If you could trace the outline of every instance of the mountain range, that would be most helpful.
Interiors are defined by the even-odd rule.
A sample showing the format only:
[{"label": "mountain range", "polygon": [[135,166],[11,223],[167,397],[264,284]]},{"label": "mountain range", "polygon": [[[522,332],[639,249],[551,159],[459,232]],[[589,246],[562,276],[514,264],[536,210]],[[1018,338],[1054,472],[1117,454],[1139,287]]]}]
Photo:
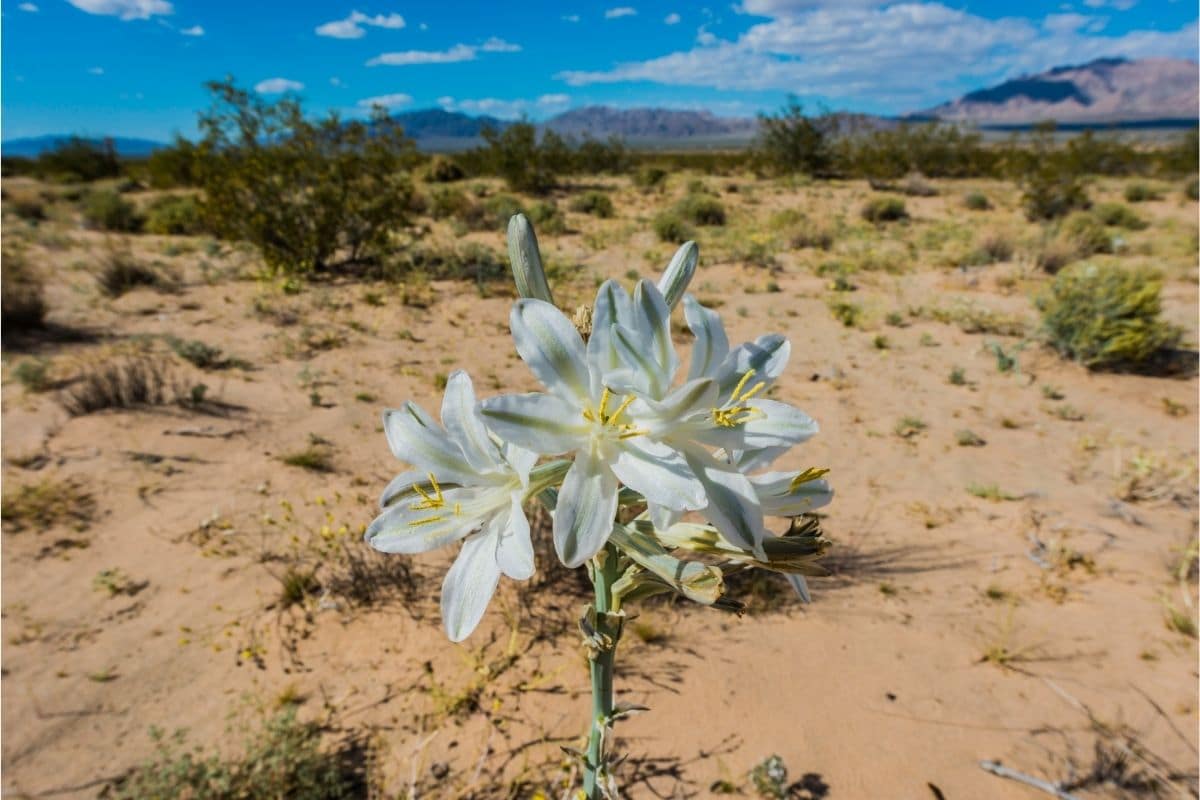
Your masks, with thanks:
[{"label": "mountain range", "polygon": [[[938,119],[989,128],[1007,129],[1052,119],[1070,126],[1085,124],[1143,127],[1193,125],[1200,116],[1198,63],[1188,60],[1157,58],[1134,60],[1104,57],[1081,65],[1060,66],[1038,74],[1022,76],[971,92],[927,110],[894,119],[853,115],[862,122],[893,126],[897,121]],[[578,138],[619,136],[635,147],[662,146],[737,146],[750,142],[759,124],[754,117],[723,117],[704,111],[641,107],[620,109],[606,106],[589,106],[569,110],[540,123],[541,127]],[[514,123],[489,116],[475,116],[435,108],[396,113],[395,117],[424,150],[459,150],[477,145],[483,128],[502,129]],[[8,156],[34,156],[59,144],[66,136],[45,136],[5,141],[0,148]],[[116,138],[115,144],[119,154],[139,157],[165,145],[142,139]]]}]

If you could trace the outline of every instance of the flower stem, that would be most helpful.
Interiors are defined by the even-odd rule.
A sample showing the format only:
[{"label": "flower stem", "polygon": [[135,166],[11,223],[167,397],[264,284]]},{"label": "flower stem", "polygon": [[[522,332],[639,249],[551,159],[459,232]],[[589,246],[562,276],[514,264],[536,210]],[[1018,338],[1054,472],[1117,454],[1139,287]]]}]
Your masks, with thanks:
[{"label": "flower stem", "polygon": [[590,661],[592,708],[583,784],[584,796],[589,800],[600,800],[603,796],[599,787],[604,761],[604,742],[613,712],[613,676],[616,646],[621,632],[619,622],[615,623],[607,616],[612,609],[612,585],[618,577],[618,552],[610,545],[598,555],[592,573],[596,631],[607,646],[597,647]]}]

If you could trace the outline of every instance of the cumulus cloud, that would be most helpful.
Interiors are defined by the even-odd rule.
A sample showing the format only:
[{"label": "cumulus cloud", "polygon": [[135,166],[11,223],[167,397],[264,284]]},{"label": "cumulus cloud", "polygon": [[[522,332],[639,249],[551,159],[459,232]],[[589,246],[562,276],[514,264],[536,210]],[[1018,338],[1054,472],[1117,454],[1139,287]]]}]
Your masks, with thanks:
[{"label": "cumulus cloud", "polygon": [[371,108],[378,105],[388,109],[392,109],[407,105],[411,103],[413,99],[410,95],[403,93],[392,93],[362,99],[358,101],[358,106],[364,108]]},{"label": "cumulus cloud", "polygon": [[479,49],[485,52],[518,52],[522,50],[521,46],[508,42],[503,39],[493,36],[488,39],[481,45]]},{"label": "cumulus cloud", "polygon": [[205,31],[203,27],[199,25],[195,25],[190,27],[181,29],[179,32],[183,35],[195,37],[200,37],[205,35]]},{"label": "cumulus cloud", "polygon": [[1090,8],[1111,8],[1122,11],[1130,9],[1136,4],[1137,0],[1083,0],[1084,5]]},{"label": "cumulus cloud", "polygon": [[304,89],[304,84],[300,82],[279,77],[264,80],[255,85],[255,91],[261,94],[279,94],[294,91],[299,91]]},{"label": "cumulus cloud", "polygon": [[401,66],[425,64],[441,64],[475,60],[477,48],[462,44],[458,44],[444,51],[410,50],[384,53],[367,61],[367,66]]},{"label": "cumulus cloud", "polygon": [[328,22],[318,26],[314,31],[321,36],[343,39],[355,39],[363,37],[366,33],[365,26],[396,30],[404,28],[406,23],[401,14],[393,13],[385,15],[381,14],[372,16],[353,10],[350,15],[344,19]]},{"label": "cumulus cloud", "polygon": [[627,6],[611,8],[606,10],[604,15],[606,19],[613,19],[632,16],[636,16],[637,12],[635,8]]},{"label": "cumulus cloud", "polygon": [[577,14],[572,14],[570,15],[563,15],[561,18],[562,20],[567,22],[576,23],[580,22],[581,17]]},{"label": "cumulus cloud", "polygon": [[667,25],[673,25],[678,24],[681,20],[681,16],[677,13],[669,13],[664,19],[664,23]]},{"label": "cumulus cloud", "polygon": [[492,98],[458,99],[448,96],[439,97],[436,104],[448,111],[457,111],[470,114],[491,116],[502,119],[517,119],[533,113],[552,113],[566,108],[571,101],[568,94],[555,93],[542,95],[532,100],[523,98],[510,99]]},{"label": "cumulus cloud", "polygon": [[36,13],[39,11],[38,6],[33,3],[29,2],[24,2],[19,4],[18,8],[22,11],[30,13]]},{"label": "cumulus cloud", "polygon": [[144,19],[149,19],[154,16],[173,14],[173,4],[167,0],[67,0],[70,4],[90,14],[109,16],[116,16],[125,21]]},{"label": "cumulus cloud", "polygon": [[1196,23],[1177,31],[1131,31],[1116,37],[1099,35],[1095,18],[1066,14],[1051,15],[1041,22],[1016,17],[991,19],[935,2],[912,2],[880,7],[851,3],[818,8],[814,3],[779,0],[747,0],[740,10],[778,15],[731,39],[722,39],[701,28],[696,46],[643,61],[623,63],[604,71],[564,71],[555,76],[573,86],[637,81],[736,90],[779,90],[837,98],[870,99],[897,112],[960,93],[964,82],[979,83],[1042,70],[1067,60],[1076,63],[1103,56],[1173,56],[1196,58]]}]

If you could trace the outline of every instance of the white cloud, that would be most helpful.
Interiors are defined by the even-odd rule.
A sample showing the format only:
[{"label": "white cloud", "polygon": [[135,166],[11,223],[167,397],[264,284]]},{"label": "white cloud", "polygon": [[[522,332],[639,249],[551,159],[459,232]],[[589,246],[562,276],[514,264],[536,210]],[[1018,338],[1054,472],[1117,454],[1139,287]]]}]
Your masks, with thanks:
[{"label": "white cloud", "polygon": [[425,64],[441,64],[475,60],[477,48],[462,44],[458,44],[445,51],[431,51],[413,50],[384,53],[371,59],[366,62],[367,66],[401,66]]},{"label": "white cloud", "polygon": [[366,33],[365,26],[397,30],[405,27],[405,20],[400,14],[394,13],[371,16],[353,10],[350,15],[344,19],[328,22],[318,26],[314,31],[321,36],[343,39],[355,39],[363,37]]},{"label": "white cloud", "polygon": [[203,27],[199,25],[195,25],[191,27],[182,29],[179,32],[183,35],[195,37],[200,37],[205,35],[205,31]]},{"label": "white cloud", "polygon": [[1096,32],[1105,27],[1106,21],[1103,17],[1096,17],[1073,13],[1048,14],[1044,19],[1042,25],[1044,29],[1054,34],[1069,34],[1081,30]]},{"label": "white cloud", "polygon": [[606,19],[613,19],[631,16],[635,16],[637,12],[635,8],[626,6],[607,9],[604,15]]},{"label": "white cloud", "polygon": [[167,0],[67,0],[70,4],[90,14],[109,16],[116,16],[125,21],[141,19],[148,19],[154,16],[172,14],[174,10],[172,3]]},{"label": "white cloud", "polygon": [[564,71],[555,76],[573,86],[638,81],[733,90],[779,90],[837,98],[867,99],[897,112],[957,96],[966,86],[1038,71],[1067,62],[1078,63],[1102,56],[1172,56],[1196,58],[1196,23],[1174,32],[1132,31],[1119,36],[1096,36],[1095,19],[1055,14],[1041,22],[1020,18],[987,18],[934,2],[910,2],[880,7],[849,3],[814,9],[810,3],[781,0],[747,0],[742,10],[778,14],[776,18],[754,25],[734,39],[721,39],[702,29],[696,47],[643,61],[623,63],[604,71]]},{"label": "white cloud", "polygon": [[396,108],[410,104],[413,99],[410,95],[403,93],[391,93],[362,99],[358,101],[358,106],[364,108],[371,108],[377,105],[390,109]]},{"label": "white cloud", "polygon": [[304,89],[304,84],[296,81],[284,78],[276,77],[259,82],[254,88],[256,92],[263,94],[278,94],[293,91],[299,91]]},{"label": "white cloud", "polygon": [[1083,0],[1085,6],[1092,8],[1103,8],[1107,7],[1122,11],[1131,9],[1136,4],[1137,0]]},{"label": "white cloud", "polygon": [[570,15],[565,15],[561,17],[562,20],[567,22],[576,23],[580,22],[580,15],[576,14],[572,14]]},{"label": "white cloud", "polygon": [[97,67],[88,68],[88,73],[92,75],[99,76],[103,75],[105,71],[102,67]]},{"label": "white cloud", "polygon": [[427,31],[429,27],[427,23],[421,22],[418,27],[420,31]]},{"label": "white cloud", "polygon": [[503,39],[493,36],[488,39],[481,45],[479,49],[485,52],[518,52],[522,50],[521,46],[508,42]]},{"label": "white cloud", "polygon": [[669,13],[664,19],[664,23],[667,25],[673,25],[678,24],[681,20],[681,16],[677,13]]},{"label": "white cloud", "polygon": [[38,6],[33,3],[29,2],[23,2],[18,6],[19,10],[30,13],[36,13],[39,11]]},{"label": "white cloud", "polygon": [[329,79],[330,85],[336,87],[340,88],[344,86],[342,80],[338,77],[334,76]]},{"label": "white cloud", "polygon": [[446,95],[437,99],[437,104],[447,111],[456,111],[477,115],[486,115],[504,119],[518,119],[533,112],[544,113],[552,113],[568,106],[570,102],[569,94],[545,94],[533,100],[521,98],[511,99],[489,98],[465,99],[459,100]]}]

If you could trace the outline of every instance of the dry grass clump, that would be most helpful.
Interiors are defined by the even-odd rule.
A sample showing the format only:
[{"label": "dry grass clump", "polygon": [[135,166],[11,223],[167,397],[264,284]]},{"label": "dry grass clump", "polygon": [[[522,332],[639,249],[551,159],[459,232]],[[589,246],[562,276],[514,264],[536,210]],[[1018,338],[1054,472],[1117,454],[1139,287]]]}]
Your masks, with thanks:
[{"label": "dry grass clump", "polygon": [[1012,240],[1006,233],[999,231],[990,231],[981,238],[968,258],[968,264],[982,266],[997,263],[1011,261],[1015,250]]},{"label": "dry grass clump", "polygon": [[1121,228],[1127,230],[1141,230],[1148,227],[1148,223],[1138,216],[1126,205],[1114,202],[1098,203],[1091,211],[1098,221],[1107,226]]},{"label": "dry grass clump", "polygon": [[892,197],[875,197],[866,202],[860,212],[863,219],[874,224],[880,224],[888,222],[901,221],[909,217],[904,201],[900,198]]},{"label": "dry grass clump", "polygon": [[44,294],[44,280],[33,269],[21,254],[6,251],[3,256],[3,270],[0,276],[0,326],[5,334],[42,328],[47,310]]},{"label": "dry grass clump", "polygon": [[1043,317],[1043,325],[1049,344],[1065,356],[1078,361],[1092,369],[1144,368],[1166,349],[1175,346],[1181,337],[1180,329],[1160,319],[1162,278],[1157,273],[1146,269],[1129,270],[1110,264],[1081,264],[1061,271],[1052,283],[1035,301]]},{"label": "dry grass clump", "polygon": [[980,333],[1004,336],[1023,336],[1028,326],[1023,318],[998,312],[969,300],[956,299],[950,305],[942,307],[919,307],[910,309],[909,313],[913,318],[926,319],[956,326],[965,333]]},{"label": "dry grass clump", "polygon": [[966,194],[963,200],[964,207],[973,211],[986,211],[992,209],[992,204],[986,195],[981,192],[974,191]]},{"label": "dry grass clump", "polygon": [[170,362],[162,357],[140,355],[114,358],[92,363],[66,388],[60,398],[61,405],[74,417],[109,409],[123,409],[174,404],[186,405],[194,401],[193,393],[172,372]]},{"label": "dry grass clump", "polygon": [[49,477],[34,483],[20,486],[14,491],[5,493],[0,503],[0,518],[6,531],[17,532],[28,529],[44,530],[60,524],[68,524],[76,530],[85,530],[95,517],[97,506],[93,497],[76,478],[60,479]]},{"label": "dry grass clump", "polygon": [[569,206],[571,211],[588,214],[601,218],[611,218],[614,214],[614,205],[610,196],[603,192],[592,190],[573,198]]},{"label": "dry grass clump", "polygon": [[83,207],[83,217],[86,224],[91,228],[105,231],[130,233],[139,231],[143,224],[143,218],[139,215],[135,206],[115,191],[109,189],[92,191],[85,199]]},{"label": "dry grass clump", "polygon": [[1127,202],[1134,203],[1152,201],[1161,199],[1161,192],[1156,188],[1148,184],[1140,182],[1136,182],[1128,185],[1125,189],[1123,194],[1124,198]]},{"label": "dry grass clump", "polygon": [[129,248],[114,245],[109,248],[95,273],[95,278],[102,292],[109,297],[116,298],[136,288],[145,287],[166,290],[174,288],[174,281],[159,269],[136,258]]}]

